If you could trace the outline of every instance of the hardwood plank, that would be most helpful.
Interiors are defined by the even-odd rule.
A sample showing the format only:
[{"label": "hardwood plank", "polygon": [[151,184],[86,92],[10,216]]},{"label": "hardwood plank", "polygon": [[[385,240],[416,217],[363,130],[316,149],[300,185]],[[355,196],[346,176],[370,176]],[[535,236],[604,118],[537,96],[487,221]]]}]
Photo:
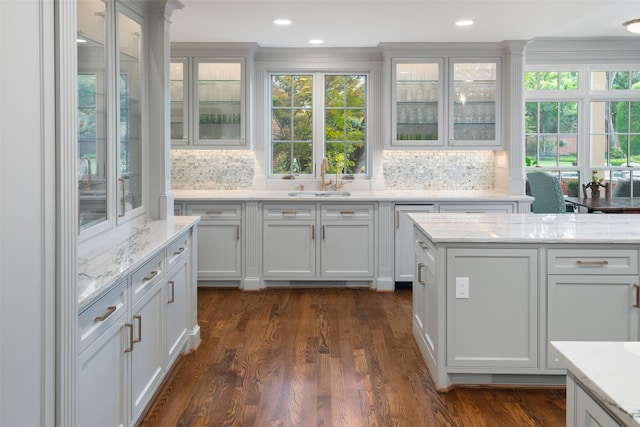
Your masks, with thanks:
[{"label": "hardwood plank", "polygon": [[363,289],[314,288],[306,289],[273,289],[251,293],[233,289],[200,288],[198,292],[198,313],[202,342],[197,350],[181,357],[139,424],[143,426],[346,426],[406,426],[410,427],[431,426],[479,427],[514,426],[557,427],[565,425],[565,398],[563,389],[459,387],[445,393],[437,393],[411,333],[411,291],[402,290],[391,293],[378,293]]}]

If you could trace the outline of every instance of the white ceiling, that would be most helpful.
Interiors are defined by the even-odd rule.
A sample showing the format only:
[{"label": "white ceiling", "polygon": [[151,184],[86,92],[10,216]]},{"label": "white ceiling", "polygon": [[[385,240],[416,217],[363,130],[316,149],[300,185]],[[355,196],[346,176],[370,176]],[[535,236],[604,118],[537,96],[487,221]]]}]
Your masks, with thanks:
[{"label": "white ceiling", "polygon": [[[323,47],[372,47],[384,42],[488,42],[545,38],[636,37],[640,44],[640,35],[630,33],[621,25],[624,21],[640,18],[640,0],[363,0],[180,0],[185,8],[173,11],[171,29],[171,42],[254,42],[266,47],[309,47],[308,40],[315,38],[324,39]],[[475,20],[473,27],[457,28],[453,23],[462,18]],[[277,27],[272,20],[285,16],[293,21],[289,27]]]}]

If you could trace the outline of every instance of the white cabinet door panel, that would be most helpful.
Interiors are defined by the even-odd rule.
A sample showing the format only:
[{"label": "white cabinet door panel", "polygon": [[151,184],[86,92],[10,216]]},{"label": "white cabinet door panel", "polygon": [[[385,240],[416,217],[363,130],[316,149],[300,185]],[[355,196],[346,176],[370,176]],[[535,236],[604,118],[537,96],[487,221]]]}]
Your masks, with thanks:
[{"label": "white cabinet door panel", "polygon": [[373,252],[374,244],[374,235],[371,221],[355,222],[328,221],[322,225],[321,273],[322,277],[352,277],[373,276],[374,266]]},{"label": "white cabinet door panel", "polygon": [[265,277],[274,278],[290,278],[294,279],[307,278],[314,278],[316,274],[315,224],[307,221],[278,221],[276,222],[265,222],[263,226],[264,239],[263,256],[263,273]]}]

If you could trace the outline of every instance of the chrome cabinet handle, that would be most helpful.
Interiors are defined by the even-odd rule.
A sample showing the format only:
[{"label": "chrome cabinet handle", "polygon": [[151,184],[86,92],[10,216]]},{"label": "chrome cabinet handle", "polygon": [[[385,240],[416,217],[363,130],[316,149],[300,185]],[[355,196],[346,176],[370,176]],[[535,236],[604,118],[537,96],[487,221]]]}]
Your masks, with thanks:
[{"label": "chrome cabinet handle", "polygon": [[325,240],[325,225],[322,225],[322,240]]},{"label": "chrome cabinet handle", "polygon": [[420,262],[417,267],[418,267],[418,275],[417,280],[419,284],[424,285],[426,284],[422,277],[422,271],[425,265],[424,263]]},{"label": "chrome cabinet handle", "polygon": [[150,275],[151,276],[143,278],[143,282],[146,282],[151,280],[158,275],[158,271],[152,271],[151,270]]},{"label": "chrome cabinet handle", "polygon": [[171,298],[166,302],[169,304],[176,302],[175,301],[175,282],[173,281],[168,281],[168,284],[170,284],[171,294]]},{"label": "chrome cabinet handle", "polygon": [[[133,315],[133,319],[135,320],[136,318],[138,321],[138,338],[133,338],[132,343],[138,343],[142,341],[142,330],[141,319],[141,315]],[[132,336],[133,337],[133,333]]]},{"label": "chrome cabinet handle", "polygon": [[239,240],[240,240],[240,225],[236,225],[236,239]]},{"label": "chrome cabinet handle", "polygon": [[575,262],[579,265],[594,265],[601,266],[608,265],[608,261],[607,260],[595,261],[588,261],[578,260]]},{"label": "chrome cabinet handle", "polygon": [[129,347],[124,350],[125,353],[132,352],[133,350],[133,343],[134,345],[133,336],[133,323],[126,322],[124,326],[127,328],[129,328]]},{"label": "chrome cabinet handle", "polygon": [[94,319],[95,322],[101,322],[105,320],[109,317],[115,312],[117,307],[115,306],[109,306],[108,305],[107,310],[104,315],[96,317]]}]

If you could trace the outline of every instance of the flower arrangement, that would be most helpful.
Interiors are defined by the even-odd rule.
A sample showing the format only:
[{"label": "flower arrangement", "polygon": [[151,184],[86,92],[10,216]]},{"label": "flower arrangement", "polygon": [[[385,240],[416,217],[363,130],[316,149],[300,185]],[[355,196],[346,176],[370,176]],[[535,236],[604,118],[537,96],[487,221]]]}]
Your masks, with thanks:
[{"label": "flower arrangement", "polygon": [[600,187],[606,188],[606,185],[601,182],[603,180],[598,178],[598,171],[592,171],[592,176],[591,181],[584,186],[584,194],[586,198],[586,188],[590,189],[592,198],[600,198]]}]

